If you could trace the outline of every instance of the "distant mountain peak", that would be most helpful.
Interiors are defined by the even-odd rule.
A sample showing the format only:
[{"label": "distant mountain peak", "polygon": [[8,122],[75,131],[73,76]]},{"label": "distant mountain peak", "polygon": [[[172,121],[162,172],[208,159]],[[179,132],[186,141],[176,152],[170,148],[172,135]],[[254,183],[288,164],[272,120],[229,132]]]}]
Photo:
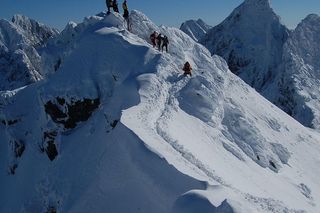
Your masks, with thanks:
[{"label": "distant mountain peak", "polygon": [[35,82],[44,78],[45,71],[42,67],[40,52],[38,52],[38,48],[45,46],[50,39],[58,35],[58,30],[53,29],[23,15],[18,14],[13,16],[11,20],[0,19],[0,78],[1,85],[0,86],[0,90],[12,90]]},{"label": "distant mountain peak", "polygon": [[204,22],[200,17],[199,19],[195,20],[188,20],[181,24],[180,29],[181,30],[190,36],[193,40],[198,41],[204,37],[205,35],[212,27]]},{"label": "distant mountain peak", "polygon": [[270,0],[245,0],[244,3],[246,4],[259,5],[270,6]]},{"label": "distant mountain peak", "polygon": [[22,20],[30,20],[30,18],[24,15],[20,14],[17,14],[13,15],[13,16],[11,20],[13,23],[17,23]]},{"label": "distant mountain peak", "polygon": [[302,23],[310,23],[315,24],[319,23],[320,19],[320,16],[317,14],[309,14],[306,18],[302,20]]}]

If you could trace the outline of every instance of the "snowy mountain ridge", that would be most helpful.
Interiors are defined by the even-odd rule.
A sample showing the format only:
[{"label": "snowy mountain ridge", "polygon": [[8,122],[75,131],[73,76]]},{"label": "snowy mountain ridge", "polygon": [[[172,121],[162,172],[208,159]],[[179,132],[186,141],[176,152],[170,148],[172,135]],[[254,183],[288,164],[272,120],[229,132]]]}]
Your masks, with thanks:
[{"label": "snowy mountain ridge", "polygon": [[[319,171],[320,134],[304,127],[269,102],[229,71],[226,62],[218,56],[212,56],[208,50],[178,29],[163,26],[158,27],[141,12],[131,10],[132,33],[127,31],[120,14],[102,14],[85,18],[84,22],[79,24],[70,23],[62,33],[48,43],[45,50],[45,67],[52,67],[54,61],[61,56],[61,63],[54,74],[47,79],[17,90],[1,93],[0,155],[0,212],[72,212],[103,212],[107,209],[112,212],[185,212],[255,213],[262,212],[318,212],[320,207]],[[169,36],[170,42],[169,53],[160,53],[148,43],[149,34],[155,30]],[[186,60],[194,66],[192,78],[183,76],[181,69]]]},{"label": "snowy mountain ridge", "polygon": [[320,93],[317,87],[320,81],[320,77],[319,73],[320,69],[320,64],[318,59],[320,54],[320,49],[318,44],[320,43],[320,25],[319,23],[320,19],[319,15],[311,14],[303,20],[291,34],[284,46],[282,72],[275,82],[279,85],[279,89],[281,96],[273,101],[282,107],[286,111],[304,125],[311,128],[320,129],[320,114],[319,107]]},{"label": "snowy mountain ridge", "polygon": [[202,39],[208,31],[212,27],[205,23],[202,19],[197,19],[199,20],[189,20],[181,24],[180,29],[181,30],[191,37],[193,40],[198,41]]},{"label": "snowy mountain ridge", "polygon": [[221,56],[226,60],[231,71],[236,74],[246,82],[258,91],[265,97],[301,123],[309,128],[319,129],[319,93],[317,87],[319,80],[318,70],[319,42],[318,34],[320,29],[318,24],[319,16],[315,14],[310,15],[298,25],[295,30],[289,31],[281,22],[279,16],[275,14],[270,5],[270,2],[266,0],[259,1],[255,0],[246,0],[237,8],[220,24],[212,28],[200,42],[206,46],[212,54],[216,54]]},{"label": "snowy mountain ridge", "polygon": [[1,57],[0,64],[0,90],[12,90],[33,83],[42,79],[46,75],[42,68],[41,55],[38,51],[50,38],[58,34],[58,31],[50,28],[33,20],[21,15],[15,15],[11,21],[3,19],[0,20],[0,53]]}]

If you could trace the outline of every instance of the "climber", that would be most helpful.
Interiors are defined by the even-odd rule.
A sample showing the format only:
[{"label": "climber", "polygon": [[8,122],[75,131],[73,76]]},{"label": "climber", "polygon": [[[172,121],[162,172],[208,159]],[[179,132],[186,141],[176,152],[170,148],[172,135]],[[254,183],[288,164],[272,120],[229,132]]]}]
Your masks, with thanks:
[{"label": "climber", "polygon": [[159,52],[161,50],[161,46],[163,38],[163,36],[160,32],[159,34],[156,38],[157,43],[158,47]]},{"label": "climber", "polygon": [[127,3],[127,1],[125,0],[124,1],[122,4],[123,12],[124,10],[123,16],[126,20],[129,16],[129,13]]},{"label": "climber", "polygon": [[124,11],[123,16],[127,23],[128,31],[130,31],[129,17],[129,13],[127,3],[127,1],[125,0],[124,1],[122,5],[123,11]]},{"label": "climber", "polygon": [[112,6],[113,0],[106,0],[106,4],[108,11],[107,10],[107,15],[109,15],[111,13],[110,8],[114,6]]},{"label": "climber", "polygon": [[192,72],[191,74],[192,68],[189,62],[187,61],[184,65],[183,69],[184,73],[184,77],[185,76],[189,75],[192,76]]},{"label": "climber", "polygon": [[165,35],[162,40],[163,44],[162,42],[162,53],[165,46],[166,49],[166,52],[168,52],[168,47],[169,41],[167,36]]},{"label": "climber", "polygon": [[119,12],[117,0],[113,0],[113,3],[112,4],[114,12],[120,13]]},{"label": "climber", "polygon": [[155,31],[150,35],[150,39],[153,46],[154,48],[156,45],[156,39],[158,35],[159,34]]}]

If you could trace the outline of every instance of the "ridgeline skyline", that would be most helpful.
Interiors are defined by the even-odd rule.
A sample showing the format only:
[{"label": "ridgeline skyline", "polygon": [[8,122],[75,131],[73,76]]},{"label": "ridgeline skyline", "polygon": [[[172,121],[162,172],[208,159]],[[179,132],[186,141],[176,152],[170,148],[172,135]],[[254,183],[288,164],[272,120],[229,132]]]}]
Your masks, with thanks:
[{"label": "ridgeline skyline", "polygon": [[[128,0],[129,10],[135,9],[144,13],[158,25],[163,24],[169,26],[179,27],[185,20],[202,18],[208,25],[215,26],[225,19],[233,10],[243,2],[243,0],[209,0],[195,1],[187,0],[174,2],[167,0],[161,1],[162,5],[159,4],[159,1],[151,0],[140,0],[138,1]],[[51,1],[31,0],[22,2],[17,0],[3,0],[0,10],[0,18],[10,19],[15,14],[22,14],[41,22],[49,26],[62,30],[69,21],[80,22],[87,16],[94,15],[102,11],[106,10],[105,0],[73,0],[65,1],[61,0]],[[279,1],[271,0],[271,5],[275,12],[280,16],[282,21],[288,28],[293,29],[303,19],[309,14],[320,12],[320,2],[317,0],[308,0],[304,1],[298,0],[283,0]],[[118,1],[120,10],[122,12],[121,4],[122,0]]]}]

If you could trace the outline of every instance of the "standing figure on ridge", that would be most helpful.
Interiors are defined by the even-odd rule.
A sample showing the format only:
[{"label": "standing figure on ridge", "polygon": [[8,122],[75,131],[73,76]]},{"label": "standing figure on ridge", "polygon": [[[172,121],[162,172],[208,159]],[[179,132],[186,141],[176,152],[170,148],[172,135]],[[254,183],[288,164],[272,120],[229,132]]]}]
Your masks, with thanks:
[{"label": "standing figure on ridge", "polygon": [[162,53],[165,46],[166,49],[166,52],[168,52],[168,47],[169,41],[167,36],[165,35],[162,39]]},{"label": "standing figure on ridge", "polygon": [[160,51],[161,50],[161,46],[163,38],[163,36],[160,32],[156,39],[157,40],[158,50]]},{"label": "standing figure on ridge", "polygon": [[114,12],[120,13],[119,12],[117,0],[113,0],[113,3],[112,4]]},{"label": "standing figure on ridge", "polygon": [[109,15],[111,13],[110,8],[113,7],[113,5],[112,7],[113,0],[106,0],[106,4],[107,8],[108,12],[107,10],[107,15]]},{"label": "standing figure on ridge", "polygon": [[184,77],[185,76],[189,75],[192,76],[192,72],[191,74],[192,68],[189,62],[187,61],[184,65],[183,69],[184,73]]},{"label": "standing figure on ridge", "polygon": [[130,30],[129,15],[129,9],[128,11],[127,1],[125,0],[124,1],[122,4],[123,12],[124,10],[123,16],[127,23],[127,26],[129,32]]},{"label": "standing figure on ridge", "polygon": [[156,47],[156,39],[158,35],[156,31],[154,31],[150,36],[151,44],[152,42],[153,47]]}]

